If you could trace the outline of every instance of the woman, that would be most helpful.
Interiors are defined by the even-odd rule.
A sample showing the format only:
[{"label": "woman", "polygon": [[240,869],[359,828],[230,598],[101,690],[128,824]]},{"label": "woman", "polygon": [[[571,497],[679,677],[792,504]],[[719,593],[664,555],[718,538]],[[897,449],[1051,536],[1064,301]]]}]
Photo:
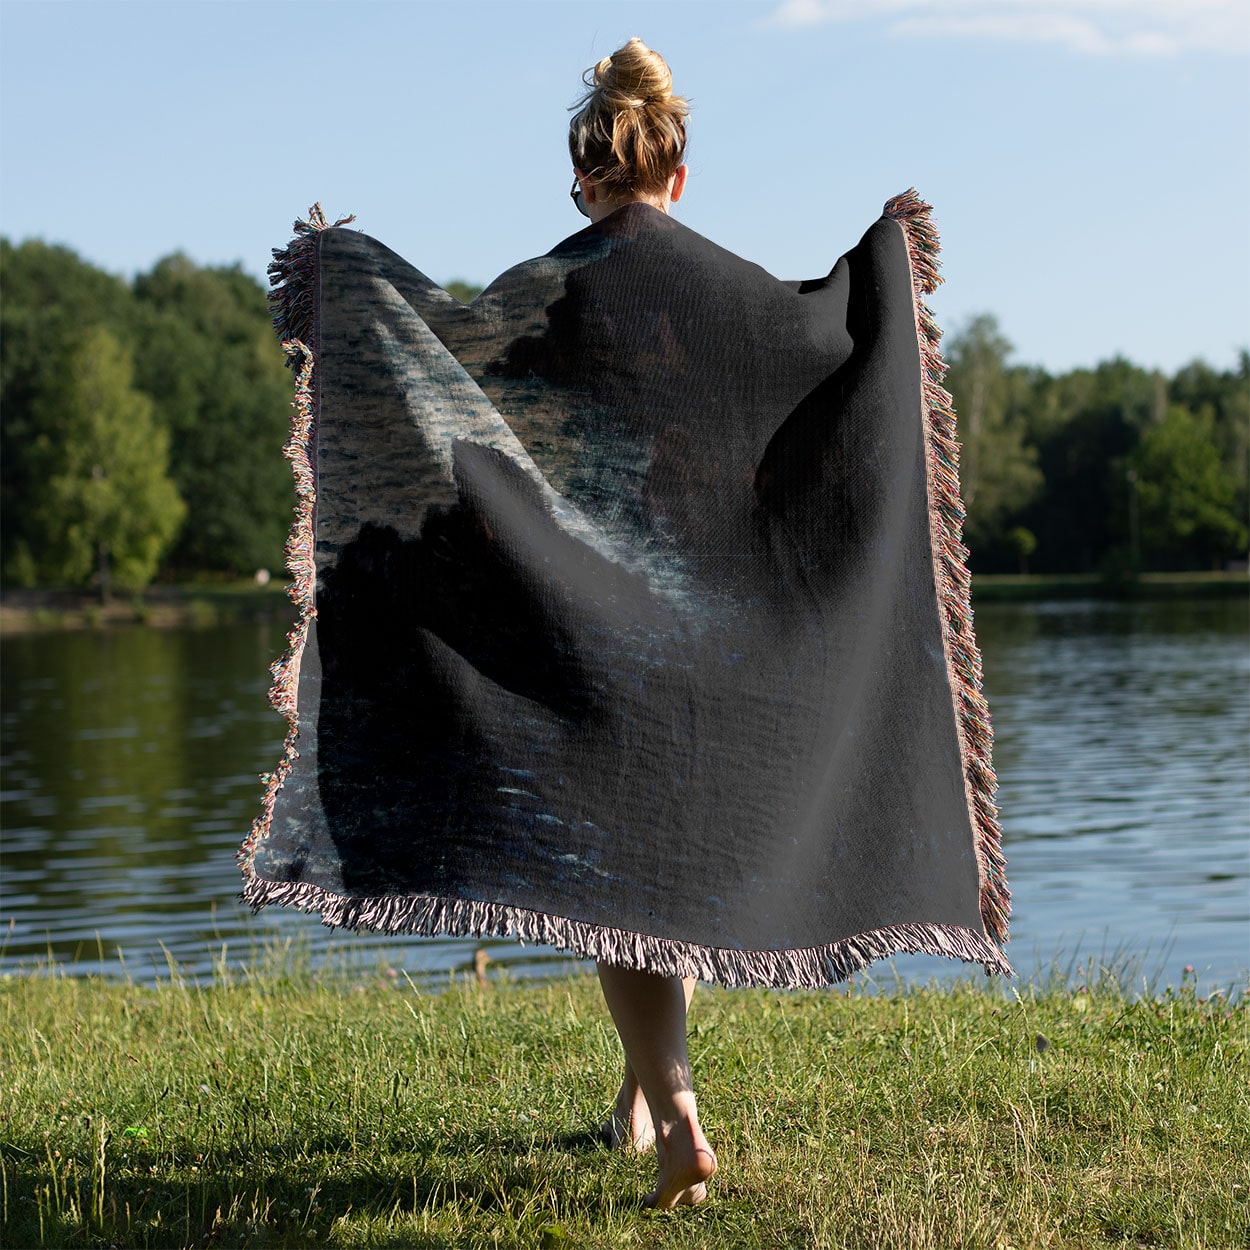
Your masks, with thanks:
[{"label": "woman", "polygon": [[695,982],[819,988],[899,950],[962,958],[1005,974],[1006,893],[962,546],[953,426],[931,323],[917,297],[937,281],[927,205],[905,193],[823,279],[785,284],[680,225],[666,211],[684,190],[685,108],[660,57],[634,40],[599,64],[569,131],[577,200],[591,223],[543,256],[514,267],[466,307],[377,241],[314,217],[273,264],[275,322],[300,372],[291,455],[301,502],[289,551],[301,618],[272,694],[293,725],[242,857],[247,902],[318,910],[326,924],[406,933],[514,936],[593,958],[626,1055],[625,1077],[604,1134],[613,1145],[657,1149],[659,1176],[647,1202],[661,1208],[700,1203],[717,1160],[699,1125],[684,1032]]},{"label": "woman", "polygon": [[[645,1202],[660,1208],[697,1204],[706,1198],[706,1183],[717,1169],[717,1160],[700,1127],[687,1052],[686,1016],[696,979],[667,977],[599,962],[596,968],[625,1053],[625,1077],[603,1135],[611,1145],[644,1150],[655,1144],[659,1166],[658,1183]],[[685,164],[687,102],[672,92],[672,76],[664,59],[635,38],[587,72],[589,88],[570,125],[569,144],[575,175],[574,199],[579,209],[595,224],[629,203],[644,202],[665,213],[683,194],[688,170]]]}]

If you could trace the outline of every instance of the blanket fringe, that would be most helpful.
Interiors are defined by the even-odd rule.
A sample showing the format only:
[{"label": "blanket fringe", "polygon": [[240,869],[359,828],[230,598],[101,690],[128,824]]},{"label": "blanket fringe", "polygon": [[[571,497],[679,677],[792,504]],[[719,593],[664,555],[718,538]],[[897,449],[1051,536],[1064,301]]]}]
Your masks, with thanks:
[{"label": "blanket fringe", "polygon": [[942,610],[943,640],[955,703],[965,785],[980,869],[980,909],[987,932],[999,943],[1007,942],[1010,903],[995,795],[997,781],[992,765],[992,726],[982,690],[981,656],[974,637],[967,549],[960,541],[965,514],[959,488],[957,423],[950,393],[941,386],[946,368],[940,352],[941,332],[923,299],[940,285],[938,233],[931,219],[932,208],[912,188],[888,201],[882,213],[900,224],[905,234],[912,276],[917,332],[921,355],[924,418],[927,435],[926,459],[937,592]]},{"label": "blanket fringe", "polygon": [[269,831],[276,796],[297,758],[298,721],[297,692],[300,663],[311,621],[315,616],[315,537],[314,533],[315,479],[310,452],[315,424],[315,408],[312,381],[314,363],[313,352],[298,340],[282,342],[289,361],[298,369],[290,435],[282,454],[291,461],[297,499],[294,524],[285,544],[286,567],[293,578],[286,591],[298,609],[297,619],[288,633],[286,651],[270,668],[269,702],[288,722],[282,755],[274,772],[260,775],[264,788],[260,811],[237,856],[250,883],[254,878],[251,860],[256,847]]},{"label": "blanket fringe", "polygon": [[[356,220],[353,214],[329,223],[318,203],[309,208],[308,219],[297,219],[293,225],[294,237],[285,248],[271,250],[273,258],[267,270],[272,290],[268,293],[268,303],[277,338],[285,345],[287,341],[315,342],[317,291],[317,246],[320,233],[327,228],[343,226]],[[299,362],[288,358],[288,366],[297,369]]]},{"label": "blanket fringe", "polygon": [[503,904],[425,896],[341,897],[309,883],[267,882],[250,875],[244,890],[243,899],[255,909],[274,903],[319,913],[326,926],[426,936],[506,937],[551,947],[583,957],[668,976],[690,976],[732,987],[818,988],[842,981],[878,959],[904,953],[937,955],[983,965],[986,973],[1012,976],[1012,969],[999,950],[983,936],[961,926],[922,924],[888,926],[818,947],[795,950],[741,950],[686,943],[560,917]]},{"label": "blanket fringe", "polygon": [[[297,620],[288,634],[286,651],[271,667],[270,703],[289,722],[281,758],[274,772],[260,775],[264,787],[261,809],[237,855],[249,887],[257,883],[251,861],[256,847],[269,831],[276,796],[298,756],[297,691],[300,663],[311,621],[315,616],[315,521],[316,483],[312,460],[317,410],[314,379],[315,351],[305,341],[316,342],[317,282],[317,245],[319,233],[330,226],[318,202],[309,209],[309,219],[296,219],[292,241],[285,249],[275,249],[268,271],[272,287],[268,299],[273,322],[289,365],[296,373],[291,432],[282,454],[291,462],[297,499],[293,524],[285,545],[286,566],[292,579],[286,591],[298,609]],[[352,215],[334,221],[336,227],[355,221]]]}]

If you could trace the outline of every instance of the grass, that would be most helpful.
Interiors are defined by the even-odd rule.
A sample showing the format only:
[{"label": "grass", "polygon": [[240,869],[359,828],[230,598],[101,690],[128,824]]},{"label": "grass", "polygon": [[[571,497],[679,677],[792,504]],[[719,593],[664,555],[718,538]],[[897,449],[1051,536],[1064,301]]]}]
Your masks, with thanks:
[{"label": "grass", "polygon": [[661,1214],[640,1211],[637,1198],[650,1186],[654,1160],[610,1153],[592,1139],[620,1080],[618,1047],[594,980],[579,978],[536,984],[454,984],[435,994],[384,973],[350,978],[276,966],[195,988],[174,979],[155,988],[48,975],[0,981],[0,1120],[4,1246],[671,1247],[1229,1247],[1250,1245],[1250,1112],[1247,997],[1199,999],[1192,982],[1134,1001],[1114,982],[1027,988],[1013,996],[971,981],[949,989],[791,993],[700,989],[692,1006],[690,1040],[704,1123],[722,1164],[703,1208]]}]

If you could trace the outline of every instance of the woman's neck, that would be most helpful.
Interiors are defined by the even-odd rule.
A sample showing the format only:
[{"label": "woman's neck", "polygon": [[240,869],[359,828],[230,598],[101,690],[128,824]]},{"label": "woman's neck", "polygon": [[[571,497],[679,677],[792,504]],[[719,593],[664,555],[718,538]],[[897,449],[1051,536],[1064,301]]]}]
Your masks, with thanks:
[{"label": "woman's neck", "polygon": [[629,204],[634,203],[645,203],[667,215],[671,201],[667,195],[648,196],[636,195],[610,199],[597,198],[595,202],[587,206],[590,220],[596,223]]}]

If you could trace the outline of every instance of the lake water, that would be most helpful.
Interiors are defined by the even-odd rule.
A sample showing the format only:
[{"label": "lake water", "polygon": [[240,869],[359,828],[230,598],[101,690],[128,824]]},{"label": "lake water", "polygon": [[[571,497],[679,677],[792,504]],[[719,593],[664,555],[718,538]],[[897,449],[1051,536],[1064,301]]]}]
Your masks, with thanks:
[{"label": "lake water", "polygon": [[[0,675],[0,829],[0,970],[13,973],[53,959],[71,973],[124,973],[141,982],[168,975],[171,962],[188,975],[207,979],[218,962],[245,963],[261,948],[293,940],[314,959],[428,977],[467,967],[481,944],[514,976],[544,975],[576,966],[565,955],[506,942],[330,934],[313,918],[274,908],[254,917],[236,902],[239,880],[233,855],[258,806],[260,774],[278,759],[283,724],[265,701],[268,665],[284,644],[280,622],[166,631],[142,629],[20,636],[5,640]],[[991,708],[1014,911],[1009,955],[1024,978],[1094,959],[1136,966],[1140,975],[1176,984],[1189,964],[1206,987],[1245,988],[1250,959],[1250,607],[1244,599],[1132,603],[1086,602],[981,605],[976,614]],[[925,979],[959,968],[944,961],[915,957],[896,961],[898,976]]]}]

